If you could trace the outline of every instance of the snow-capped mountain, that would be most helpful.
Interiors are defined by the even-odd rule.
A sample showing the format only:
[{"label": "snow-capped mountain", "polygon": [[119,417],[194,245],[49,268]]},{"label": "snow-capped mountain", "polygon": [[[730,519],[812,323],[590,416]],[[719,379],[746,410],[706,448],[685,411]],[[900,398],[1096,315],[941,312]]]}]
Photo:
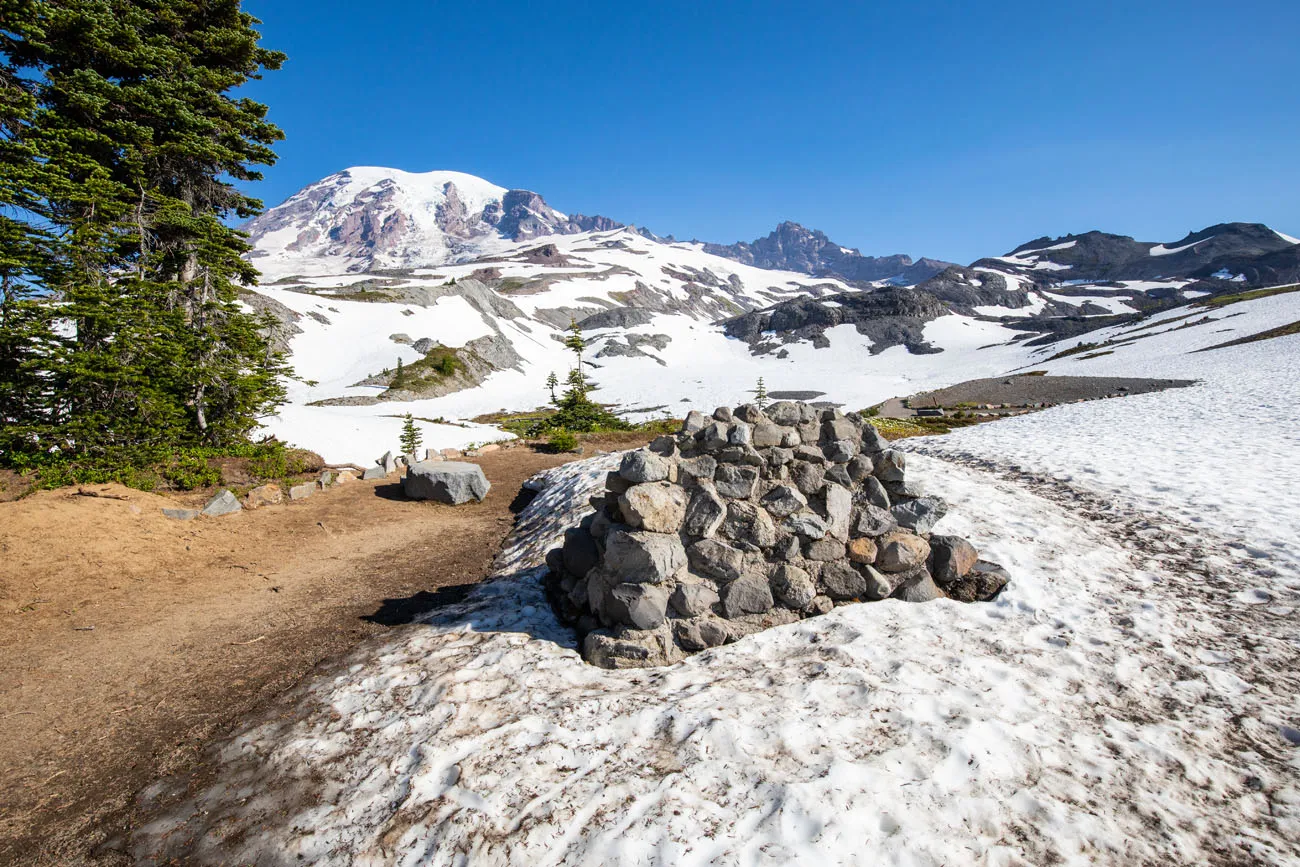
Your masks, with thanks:
[{"label": "snow-capped mountain", "polygon": [[[784,223],[772,245],[751,244],[748,264],[699,242],[679,243],[610,220],[558,213],[539,196],[450,171],[418,175],[386,169],[351,169],[315,183],[249,225],[263,284],[244,299],[284,323],[279,335],[300,377],[270,430],[337,460],[368,460],[394,443],[400,414],[461,422],[424,425],[427,445],[453,445],[499,437],[500,432],[464,421],[492,411],[532,409],[549,401],[544,382],[552,370],[562,377],[574,360],[562,343],[563,331],[576,320],[590,341],[584,364],[600,399],[637,418],[677,412],[681,406],[735,404],[763,377],[769,392],[797,392],[854,408],[1035,363],[1079,342],[1082,334],[1134,324],[1156,313],[1245,288],[1294,280],[1300,245],[1264,226],[1226,223],[1162,245],[1097,232],[1029,242],[1002,256],[947,268],[909,287],[896,286],[898,272],[870,282],[808,273],[835,259],[820,234]],[[839,247],[841,264],[870,258]],[[399,359],[408,373],[400,380],[394,375]]]},{"label": "snow-capped mountain", "polygon": [[496,249],[504,243],[550,235],[619,228],[624,224],[599,216],[569,215],[553,210],[536,192],[506,189],[472,175],[446,171],[415,173],[381,167],[353,167],[320,180],[251,221],[245,228],[254,247],[253,259],[265,276],[278,277],[293,274],[370,271],[380,269],[431,266]]}]

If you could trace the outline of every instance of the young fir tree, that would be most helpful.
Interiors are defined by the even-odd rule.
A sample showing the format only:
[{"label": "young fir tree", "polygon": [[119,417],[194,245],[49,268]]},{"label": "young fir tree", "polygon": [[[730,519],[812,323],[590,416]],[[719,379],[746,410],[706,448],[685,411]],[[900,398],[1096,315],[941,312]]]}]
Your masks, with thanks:
[{"label": "young fir tree", "polygon": [[764,409],[768,401],[768,395],[763,378],[760,376],[757,381],[755,392],[755,402],[759,409]]},{"label": "young fir tree", "polygon": [[[233,97],[230,91],[280,64],[284,56],[258,47],[254,20],[234,0],[7,0],[0,63],[6,70],[1,194],[31,202],[23,222],[42,230],[45,250],[17,245],[21,277],[11,280],[55,327],[6,311],[0,343],[23,357],[0,365],[0,413],[30,416],[25,433],[5,446],[36,456],[84,457],[153,455],[184,444],[223,444],[244,439],[261,415],[282,401],[285,362],[263,336],[267,323],[239,309],[238,290],[257,276],[241,257],[249,245],[224,219],[257,214],[261,204],[238,191],[232,182],[257,180],[256,166],[274,162],[270,144],[282,137],[261,104]],[[15,78],[30,98],[25,107],[9,99]],[[35,388],[22,378],[32,371],[43,387]],[[45,337],[22,337],[32,327]]]},{"label": "young fir tree", "polygon": [[553,404],[557,402],[557,399],[555,390],[559,384],[558,378],[555,372],[551,371],[548,376],[546,381],[546,385],[549,391],[551,401]]},{"label": "young fir tree", "polygon": [[575,366],[570,372],[568,379],[570,387],[569,392],[575,396],[584,399],[588,391],[582,369],[582,355],[586,345],[581,329],[575,319],[571,317],[571,323],[568,330],[568,335],[564,341],[564,346],[572,351],[575,355]]},{"label": "young fir tree", "polygon": [[408,455],[413,455],[422,443],[422,433],[415,423],[412,415],[408,412],[404,417],[400,438],[402,453]]},{"label": "young fir tree", "polygon": [[389,385],[390,388],[402,388],[405,384],[405,374],[402,359],[399,357],[397,361],[397,366]]}]

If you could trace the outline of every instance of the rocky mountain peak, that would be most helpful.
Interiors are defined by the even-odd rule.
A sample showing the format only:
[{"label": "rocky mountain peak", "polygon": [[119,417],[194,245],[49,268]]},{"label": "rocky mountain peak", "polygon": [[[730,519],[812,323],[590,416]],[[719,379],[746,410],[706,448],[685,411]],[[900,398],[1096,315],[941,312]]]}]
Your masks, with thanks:
[{"label": "rocky mountain peak", "polygon": [[834,242],[824,232],[808,229],[795,221],[781,222],[768,236],[749,242],[738,242],[730,245],[704,244],[707,252],[761,268],[788,270],[820,276],[837,276],[856,281],[889,281],[908,284],[920,282],[940,272],[951,264],[931,259],[914,262],[910,256],[901,254],[880,257],[864,256],[856,249],[845,247]]},{"label": "rocky mountain peak", "polygon": [[552,235],[621,228],[623,224],[605,217],[570,216],[552,209],[536,192],[501,187],[469,174],[441,171],[415,173],[380,167],[353,167],[321,179],[245,225],[260,269],[270,274],[311,272],[326,267],[334,270],[369,271],[381,268],[430,267],[479,256],[510,242]]}]

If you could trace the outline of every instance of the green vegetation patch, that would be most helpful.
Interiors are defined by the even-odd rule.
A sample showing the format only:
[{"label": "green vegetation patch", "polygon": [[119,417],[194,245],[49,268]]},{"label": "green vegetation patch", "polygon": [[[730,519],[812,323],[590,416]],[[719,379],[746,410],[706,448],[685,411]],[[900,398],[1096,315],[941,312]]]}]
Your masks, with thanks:
[{"label": "green vegetation patch", "polygon": [[28,467],[24,477],[30,491],[77,485],[116,483],[144,491],[164,490],[185,491],[223,485],[234,486],[282,480],[317,471],[323,467],[322,459],[313,452],[288,447],[282,442],[271,440],[265,442],[236,444],[222,448],[197,447],[181,449],[168,454],[142,455],[138,453],[107,455],[94,458],[60,461],[55,460]]},{"label": "green vegetation patch", "polygon": [[969,426],[994,419],[990,418],[945,417],[900,419],[883,417],[869,417],[869,421],[886,439],[893,440],[919,436],[939,435],[949,433],[952,429]]},{"label": "green vegetation patch", "polygon": [[1255,300],[1300,291],[1300,283],[1290,285],[1254,290],[1228,295],[1221,295],[1197,301],[1196,304],[1203,307],[1218,308],[1245,301]]},{"label": "green vegetation patch", "polygon": [[388,385],[389,389],[404,389],[417,390],[435,384],[460,371],[465,369],[465,363],[460,354],[460,350],[443,346],[437,346],[430,350],[424,357],[406,365],[399,364]]}]

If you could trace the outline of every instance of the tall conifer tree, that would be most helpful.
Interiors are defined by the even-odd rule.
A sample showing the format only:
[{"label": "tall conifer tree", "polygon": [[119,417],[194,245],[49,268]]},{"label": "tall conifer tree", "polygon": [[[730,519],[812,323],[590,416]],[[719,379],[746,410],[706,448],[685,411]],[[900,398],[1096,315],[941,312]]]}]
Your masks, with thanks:
[{"label": "tall conifer tree", "polygon": [[[155,452],[186,444],[226,444],[246,437],[260,416],[283,399],[284,361],[262,335],[266,324],[238,306],[239,287],[254,280],[256,272],[242,257],[249,245],[223,220],[257,214],[261,203],[239,192],[233,182],[258,180],[257,167],[275,161],[270,145],[282,137],[259,103],[232,96],[232,90],[280,64],[284,56],[259,47],[256,20],[241,10],[239,0],[0,0],[6,23],[0,49],[3,72],[4,149],[0,154],[0,206],[17,205],[18,215],[0,227],[5,247],[0,273],[47,321],[24,337],[22,316],[7,315],[0,330],[0,416],[32,416],[25,439],[0,442],[0,449],[76,457]],[[27,248],[10,240],[11,236],[35,239]]]}]

